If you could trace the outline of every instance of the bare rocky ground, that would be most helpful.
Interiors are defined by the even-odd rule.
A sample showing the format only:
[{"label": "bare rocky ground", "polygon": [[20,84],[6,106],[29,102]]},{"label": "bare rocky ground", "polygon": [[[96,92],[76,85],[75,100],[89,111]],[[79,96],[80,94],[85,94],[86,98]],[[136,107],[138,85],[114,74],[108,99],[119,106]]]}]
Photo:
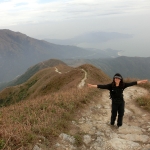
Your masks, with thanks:
[{"label": "bare rocky ground", "polygon": [[109,98],[109,92],[105,90],[103,92],[101,96],[101,94],[94,100],[90,104],[86,109],[82,110],[72,122],[71,128],[69,132],[60,134],[59,138],[53,146],[48,149],[53,150],[150,150],[150,115],[147,111],[136,105],[135,98],[148,94],[145,89],[135,86],[127,88],[124,92],[124,96],[126,104],[125,108],[125,113],[123,122],[123,126],[117,129],[117,126],[113,126],[109,125],[111,113],[111,101]]}]

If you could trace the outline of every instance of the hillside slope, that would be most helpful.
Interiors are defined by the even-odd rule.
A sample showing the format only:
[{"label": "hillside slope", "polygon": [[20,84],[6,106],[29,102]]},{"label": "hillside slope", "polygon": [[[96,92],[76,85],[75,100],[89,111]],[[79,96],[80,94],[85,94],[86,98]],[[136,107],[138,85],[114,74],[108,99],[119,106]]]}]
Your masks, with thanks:
[{"label": "hillside slope", "polygon": [[125,78],[131,77],[132,78],[137,78],[142,79],[147,78],[145,79],[150,79],[150,57],[130,57],[123,56],[115,58],[99,59],[88,59],[70,60],[64,60],[65,63],[71,66],[78,66],[85,63],[91,64],[102,70],[104,72],[110,77],[112,78],[113,77],[115,73],[119,72]]},{"label": "hillside slope", "polygon": [[[97,94],[97,92],[87,88],[86,83],[90,81],[94,83],[98,82],[100,83],[109,82],[110,78],[100,70],[93,66],[88,64],[86,64],[79,67],[68,70],[63,65],[59,65],[54,67],[50,67],[43,69],[39,71],[30,78],[23,84],[7,88],[0,92],[0,102],[1,106],[0,111],[1,112],[0,119],[0,129],[1,147],[4,149],[10,149],[14,150],[21,149],[33,149],[34,146],[39,140],[44,141],[47,146],[51,146],[53,141],[55,140],[62,131],[68,131],[68,122],[75,114],[76,110],[83,107],[90,101],[92,96]],[[80,84],[86,73],[87,73],[87,78],[84,83],[82,88],[78,88],[79,83]]]},{"label": "hillside slope", "polygon": [[43,69],[39,71],[29,78],[26,82],[16,86],[8,87],[0,92],[0,102],[1,106],[4,106],[9,105],[13,103],[18,102],[22,100],[31,98],[35,98],[39,96],[45,95],[49,93],[54,92],[62,91],[70,89],[77,87],[79,83],[84,77],[84,72],[81,70],[83,69],[88,72],[88,77],[87,81],[92,82],[100,82],[102,83],[110,81],[109,77],[100,70],[93,66],[88,64],[86,64],[76,68],[72,68],[66,65],[59,65],[54,67],[50,67]]},{"label": "hillside slope", "polygon": [[55,59],[50,59],[45,61],[44,61],[37,64],[28,68],[26,72],[20,76],[13,80],[9,82],[3,83],[0,84],[0,90],[4,89],[5,87],[14,86],[25,82],[32,76],[37,72],[45,68],[52,67],[54,67],[60,65],[65,66],[63,67],[65,72],[66,70],[67,72],[67,67],[69,71],[69,67],[71,70],[71,67],[67,66],[63,61]]},{"label": "hillside slope", "polygon": [[[28,68],[42,61],[44,61],[50,59],[61,59],[80,58],[99,58],[96,56],[102,56],[100,55],[99,55],[99,51],[95,51],[93,54],[93,51],[74,46],[64,45],[59,45],[36,39],[28,36],[19,32],[12,32],[14,31],[3,29],[5,30],[0,30],[0,68],[1,72],[0,77],[0,82],[2,82],[9,81],[13,79],[17,76],[23,73]],[[106,57],[110,57],[106,51]],[[114,51],[116,57],[117,52]]]}]

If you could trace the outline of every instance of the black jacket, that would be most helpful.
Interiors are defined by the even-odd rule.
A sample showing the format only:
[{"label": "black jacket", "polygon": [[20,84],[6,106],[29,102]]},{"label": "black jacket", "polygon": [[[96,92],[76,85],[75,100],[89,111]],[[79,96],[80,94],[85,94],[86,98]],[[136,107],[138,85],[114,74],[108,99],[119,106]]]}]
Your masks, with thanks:
[{"label": "black jacket", "polygon": [[106,89],[110,91],[110,98],[111,98],[113,103],[119,103],[124,101],[123,96],[123,90],[126,88],[137,84],[137,81],[134,82],[126,83],[123,84],[123,87],[117,86],[113,86],[112,83],[104,85],[97,85],[97,88]]}]

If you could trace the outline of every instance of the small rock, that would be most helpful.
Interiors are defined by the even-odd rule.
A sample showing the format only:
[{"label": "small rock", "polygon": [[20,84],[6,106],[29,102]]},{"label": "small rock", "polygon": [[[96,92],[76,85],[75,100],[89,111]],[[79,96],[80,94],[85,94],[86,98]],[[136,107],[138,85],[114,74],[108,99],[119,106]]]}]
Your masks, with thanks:
[{"label": "small rock", "polygon": [[125,134],[127,135],[122,134],[119,134],[119,137],[123,139],[132,141],[137,142],[138,141],[139,142],[143,142],[144,143],[148,142],[149,138],[147,135],[131,134]]},{"label": "small rock", "polygon": [[116,144],[118,149],[118,150],[122,150],[127,149],[125,150],[129,149],[129,147],[133,149],[134,149],[140,146],[138,143],[131,141],[117,138],[114,138],[109,141],[108,142],[113,146],[111,147],[116,148]]},{"label": "small rock", "polygon": [[74,144],[75,142],[75,138],[64,133],[62,133],[58,136],[61,138],[65,141],[69,141],[69,142]]},{"label": "small rock", "polygon": [[38,136],[39,142],[45,142],[46,140],[47,139],[43,136]]},{"label": "small rock", "polygon": [[72,121],[72,124],[76,126],[78,126],[76,122],[74,121]]},{"label": "small rock", "polygon": [[34,150],[41,150],[43,149],[39,148],[36,144],[33,149]]},{"label": "small rock", "polygon": [[90,135],[84,135],[83,137],[83,141],[86,145],[89,144],[92,140]]},{"label": "small rock", "polygon": [[60,147],[61,145],[58,143],[55,144],[56,147]]},{"label": "small rock", "polygon": [[146,132],[146,130],[144,129],[140,129],[143,131],[141,132]]}]

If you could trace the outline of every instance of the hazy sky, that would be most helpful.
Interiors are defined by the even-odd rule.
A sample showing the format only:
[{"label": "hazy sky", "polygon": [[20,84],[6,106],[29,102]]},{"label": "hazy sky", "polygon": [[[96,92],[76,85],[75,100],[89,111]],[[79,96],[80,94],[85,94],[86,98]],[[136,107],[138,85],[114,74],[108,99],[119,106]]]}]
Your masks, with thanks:
[{"label": "hazy sky", "polygon": [[9,29],[14,31],[18,31],[32,37],[40,39],[49,38],[64,39],[76,36],[84,33],[94,31],[115,32],[124,33],[133,35],[133,38],[127,39],[114,40],[104,43],[89,45],[86,46],[99,48],[101,49],[110,48],[118,50],[125,50],[124,55],[131,56],[140,56],[149,57],[150,55],[150,0],[0,0],[0,29]]}]

